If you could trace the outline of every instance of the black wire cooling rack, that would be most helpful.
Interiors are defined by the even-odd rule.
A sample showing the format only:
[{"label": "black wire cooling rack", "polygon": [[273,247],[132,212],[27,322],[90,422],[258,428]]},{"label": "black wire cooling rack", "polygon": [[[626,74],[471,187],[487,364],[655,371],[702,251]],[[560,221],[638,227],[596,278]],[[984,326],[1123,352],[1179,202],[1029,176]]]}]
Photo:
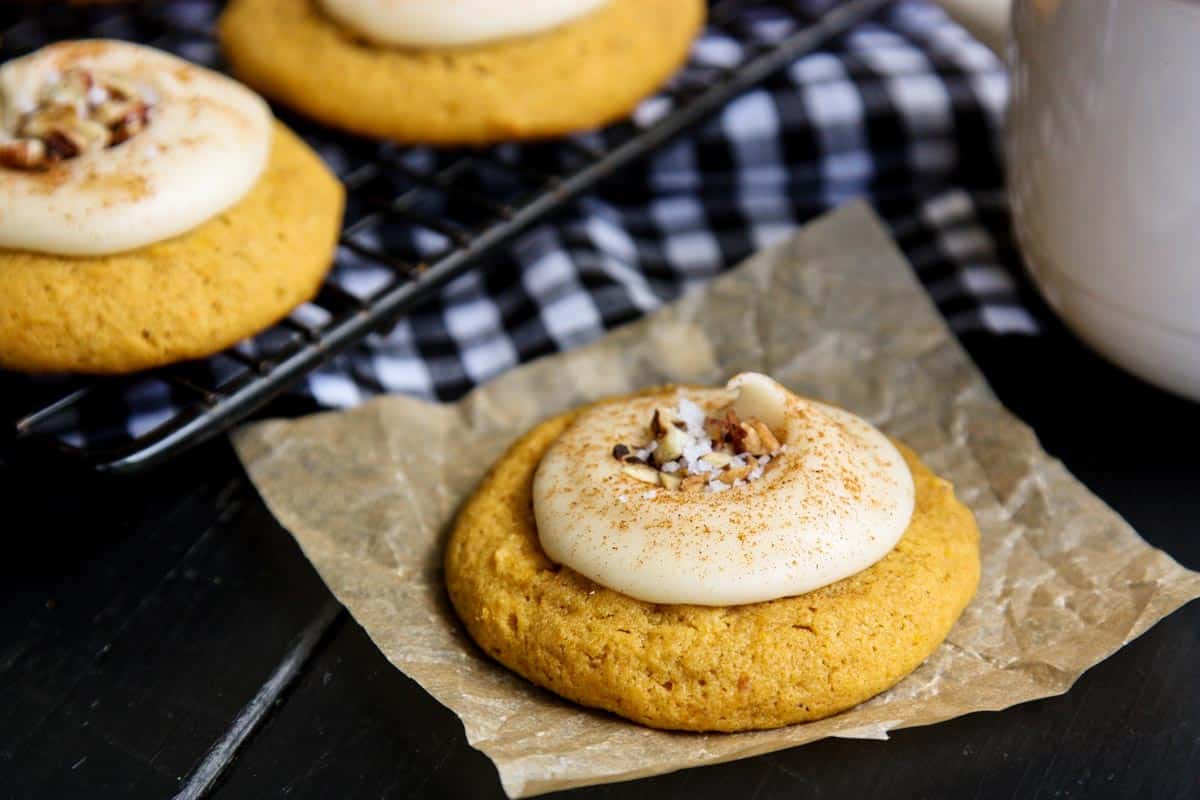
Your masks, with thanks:
[{"label": "black wire cooling rack", "polygon": [[[315,299],[266,332],[210,358],[119,378],[30,377],[0,372],[0,458],[14,464],[71,465],[103,473],[124,474],[144,469],[228,428],[286,390],[347,346],[392,324],[442,283],[475,265],[518,233],[620,168],[640,158],[781,67],[884,6],[887,0],[798,0],[778,2],[710,1],[708,28],[688,64],[661,93],[645,102],[631,120],[588,134],[545,143],[455,151],[406,148],[349,137],[296,118],[279,108],[277,112],[330,162],[347,188],[347,211],[336,264]],[[60,4],[23,4],[0,9],[0,60],[7,60],[58,39],[90,37],[123,38],[147,43],[211,66],[223,67],[214,39],[214,24],[221,4],[212,0],[184,0],[83,8]],[[138,397],[170,397],[139,431],[122,426]],[[362,233],[383,222],[393,231],[384,245]],[[376,276],[367,290],[346,285],[345,276],[365,273]]]}]

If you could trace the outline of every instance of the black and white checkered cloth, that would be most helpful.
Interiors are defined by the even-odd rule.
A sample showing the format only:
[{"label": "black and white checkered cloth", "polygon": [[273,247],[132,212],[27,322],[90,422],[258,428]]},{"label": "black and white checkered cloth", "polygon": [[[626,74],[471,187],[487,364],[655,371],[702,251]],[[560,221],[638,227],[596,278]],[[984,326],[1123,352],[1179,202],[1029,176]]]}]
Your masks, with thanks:
[{"label": "black and white checkered cloth", "polygon": [[[324,407],[347,407],[381,392],[399,392],[432,399],[452,399],[519,363],[591,341],[608,330],[648,313],[787,236],[800,224],[855,197],[867,197],[888,225],[953,330],[1036,335],[1039,318],[1010,235],[998,133],[1007,90],[1005,71],[996,57],[928,1],[901,0],[731,103],[696,131],[655,154],[642,167],[611,180],[517,240],[504,255],[451,282],[387,333],[373,335],[306,378],[297,391]],[[125,434],[141,435],[175,413],[170,391],[158,382],[125,396]],[[343,251],[336,279],[352,292],[375,288],[381,276]],[[696,59],[721,64],[740,44],[720,34],[709,34],[696,44]],[[202,42],[177,49],[199,62],[218,63],[215,45]],[[634,123],[647,123],[665,111],[662,99],[650,99],[635,114]],[[194,2],[177,7],[211,26],[212,5]],[[82,443],[99,434],[83,422],[65,438]],[[368,230],[366,245],[388,245],[388,230]],[[346,155],[326,148],[321,151],[337,170]],[[413,150],[405,158],[438,159],[433,151]],[[749,22],[770,27],[770,17]]]},{"label": "black and white checkered cloth", "polygon": [[[323,406],[345,407],[379,392],[399,392],[448,400],[520,363],[593,340],[610,328],[643,316],[789,234],[806,221],[855,197],[870,198],[955,331],[985,330],[998,334],[1035,334],[1039,326],[1025,301],[1003,193],[998,131],[1007,88],[1004,70],[994,55],[930,3],[907,0],[806,57],[731,104],[691,136],[660,151],[641,170],[608,183],[571,205],[566,212],[520,238],[503,258],[454,281],[385,336],[373,337],[309,377],[305,389]],[[698,53],[717,60],[728,42],[712,36],[697,43]]]}]

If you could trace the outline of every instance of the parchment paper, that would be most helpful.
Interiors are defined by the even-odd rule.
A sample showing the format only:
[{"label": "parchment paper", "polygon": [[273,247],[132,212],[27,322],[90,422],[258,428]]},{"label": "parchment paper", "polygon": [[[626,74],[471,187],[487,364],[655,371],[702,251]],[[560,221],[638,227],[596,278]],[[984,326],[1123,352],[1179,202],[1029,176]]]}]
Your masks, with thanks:
[{"label": "parchment paper", "polygon": [[[327,584],[389,660],[462,718],[469,742],[491,758],[510,797],[639,777],[781,749],[829,736],[882,739],[890,729],[929,723],[1065,692],[1078,676],[1190,599],[1200,596],[1200,576],[1143,542],[1133,529],[1044,452],[1029,429],[1001,407],[946,327],[871,210],[856,203],[817,221],[783,245],[765,252],[675,304],[582,349],[538,361],[504,375],[453,405],[434,405],[402,397],[384,397],[348,412],[256,424],[235,435],[236,448],[268,506],[295,538]],[[442,542],[457,507],[507,445],[539,419],[595,398],[666,382],[720,383],[742,369],[766,372],[802,393],[850,408],[914,447],[974,511],[982,530],[983,579],[978,594],[943,646],[912,675],[887,693],[834,718],[767,732],[703,735],[659,732],[559,700],[488,660],[463,633],[444,594],[441,573]]]}]

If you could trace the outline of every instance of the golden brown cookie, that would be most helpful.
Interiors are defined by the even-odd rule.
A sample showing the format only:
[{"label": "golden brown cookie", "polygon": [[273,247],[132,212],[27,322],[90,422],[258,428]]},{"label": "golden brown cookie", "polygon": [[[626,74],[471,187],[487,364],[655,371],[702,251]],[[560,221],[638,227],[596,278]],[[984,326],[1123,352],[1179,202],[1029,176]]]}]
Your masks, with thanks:
[{"label": "golden brown cookie", "polygon": [[659,87],[682,64],[704,20],[706,6],[702,0],[614,0],[592,14],[545,33],[474,46],[445,49],[390,48],[364,42],[322,12],[316,0],[233,0],[219,21],[219,36],[238,77],[265,94],[332,126],[371,136],[408,143],[478,144],[515,139],[544,138],[595,127],[628,115],[639,101]]},{"label": "golden brown cookie", "polygon": [[276,124],[270,159],[256,186],[236,205],[183,235],[124,253],[94,257],[73,257],[0,249],[0,367],[27,372],[123,373],[212,354],[271,325],[314,295],[330,265],[340,227],[344,195],[341,185],[314,152],[282,124]]},{"label": "golden brown cookie", "polygon": [[533,682],[581,704],[607,710],[652,727],[701,731],[734,731],[775,727],[829,716],[853,706],[890,687],[914,670],[944,639],[974,593],[979,579],[978,531],[971,512],[955,498],[952,486],[929,471],[908,448],[900,447],[914,477],[916,500],[912,521],[892,553],[860,573],[804,595],[750,605],[723,607],[649,604],[612,591],[548,560],[539,545],[532,512],[531,481],[542,455],[578,412],[549,419],[525,435],[502,457],[463,508],[452,531],[445,559],[446,584],[453,604],[471,636],[488,654]]}]

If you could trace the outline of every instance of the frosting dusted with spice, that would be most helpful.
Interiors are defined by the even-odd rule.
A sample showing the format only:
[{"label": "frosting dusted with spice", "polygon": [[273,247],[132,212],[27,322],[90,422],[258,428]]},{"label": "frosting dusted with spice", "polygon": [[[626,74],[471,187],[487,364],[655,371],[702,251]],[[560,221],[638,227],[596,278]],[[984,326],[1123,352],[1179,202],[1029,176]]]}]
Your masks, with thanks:
[{"label": "frosting dusted with spice", "polygon": [[[914,484],[902,456],[884,435],[853,413],[795,396],[765,376],[747,373],[735,377],[725,389],[679,389],[674,397],[650,396],[603,404],[586,412],[546,451],[533,481],[534,512],[540,543],[549,557],[609,588],[647,602],[734,606],[805,593],[859,572],[888,554],[908,526],[913,510]],[[702,429],[725,436],[716,421],[734,419],[762,423],[778,445],[768,456],[742,452],[732,457],[755,465],[731,480],[722,480],[717,469],[698,467],[704,455],[692,406],[703,413]],[[682,411],[682,428],[693,451],[686,455],[679,440],[680,456],[673,460],[653,459],[664,438],[647,429],[647,421],[664,408]],[[660,475],[703,474],[704,484],[689,491],[681,484],[631,473],[641,467]],[[614,442],[623,444],[628,453],[615,451]]]},{"label": "frosting dusted with spice", "polygon": [[261,98],[228,78],[152,48],[104,39],[58,43],[0,67],[0,248],[64,255],[100,256],[134,249],[189,231],[239,201],[261,176],[270,150],[272,118]]},{"label": "frosting dusted with spice", "polygon": [[517,36],[536,34],[583,16],[602,6],[608,0],[525,0],[519,3],[501,3],[494,0],[319,0],[326,12],[370,41],[382,44],[421,47],[443,47],[468,45]]}]

